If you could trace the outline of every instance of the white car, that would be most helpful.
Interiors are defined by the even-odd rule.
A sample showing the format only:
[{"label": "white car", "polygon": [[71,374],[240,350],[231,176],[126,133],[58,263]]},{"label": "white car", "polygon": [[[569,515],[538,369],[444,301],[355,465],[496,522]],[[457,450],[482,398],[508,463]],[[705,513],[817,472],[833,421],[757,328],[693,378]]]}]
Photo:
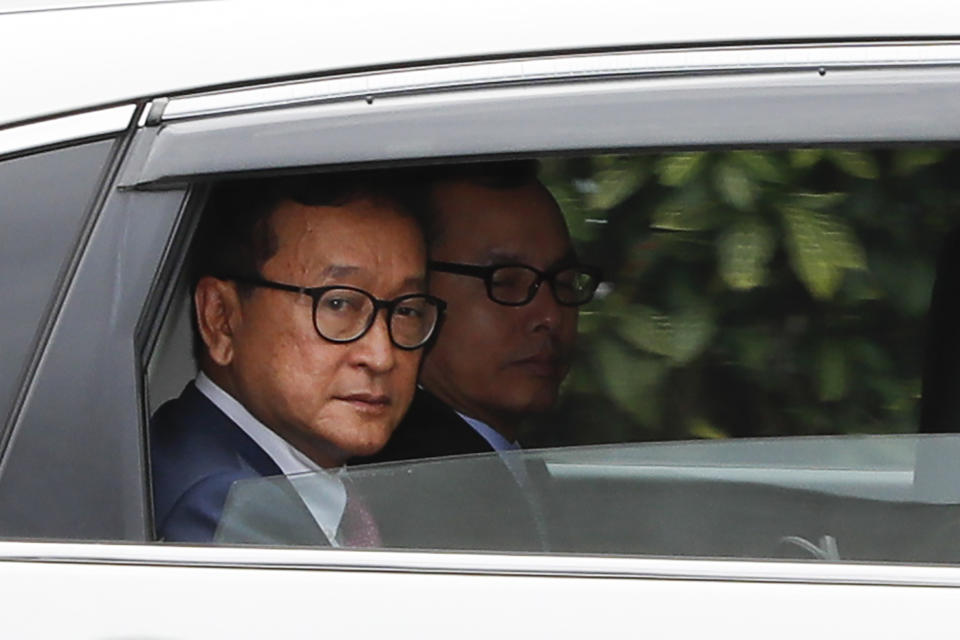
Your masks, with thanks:
[{"label": "white car", "polygon": [[[0,7],[0,289],[0,634],[10,638],[433,637],[660,635],[679,637],[899,637],[949,627],[960,586],[960,440],[955,435],[957,362],[951,232],[960,226],[960,193],[952,188],[960,129],[960,4],[923,0],[906,5],[824,0],[780,6],[752,0],[667,2],[304,3],[300,2],[11,0]],[[385,549],[357,550],[230,542],[192,546],[155,541],[146,433],[150,414],[194,375],[183,259],[210,183],[224,177],[490,159],[537,158],[579,244],[602,259],[608,280],[581,318],[581,352],[556,414],[530,431],[537,448],[515,455],[543,470],[545,544],[523,549],[504,544],[496,502],[483,492],[485,456],[349,469],[370,492],[384,522],[405,522],[413,492],[435,511]],[[242,524],[253,487],[236,487],[226,514]],[[452,524],[479,512],[490,515],[469,537]]]}]

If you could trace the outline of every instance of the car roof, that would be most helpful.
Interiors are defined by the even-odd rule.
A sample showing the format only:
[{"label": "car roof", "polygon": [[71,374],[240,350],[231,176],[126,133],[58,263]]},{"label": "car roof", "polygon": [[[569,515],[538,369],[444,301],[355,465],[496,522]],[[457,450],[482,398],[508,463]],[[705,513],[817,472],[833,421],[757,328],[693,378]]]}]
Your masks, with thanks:
[{"label": "car roof", "polygon": [[936,38],[949,39],[960,36],[960,4],[952,0],[916,0],[906,3],[879,3],[869,0],[811,0],[789,3],[755,0],[640,2],[636,0],[594,0],[576,3],[553,0],[486,0],[481,3],[457,3],[432,0],[321,2],[229,0],[171,0],[154,2],[13,0],[0,7],[0,78],[4,98],[0,103],[0,125],[140,98],[245,82],[349,71],[554,52],[567,52],[698,45]]}]

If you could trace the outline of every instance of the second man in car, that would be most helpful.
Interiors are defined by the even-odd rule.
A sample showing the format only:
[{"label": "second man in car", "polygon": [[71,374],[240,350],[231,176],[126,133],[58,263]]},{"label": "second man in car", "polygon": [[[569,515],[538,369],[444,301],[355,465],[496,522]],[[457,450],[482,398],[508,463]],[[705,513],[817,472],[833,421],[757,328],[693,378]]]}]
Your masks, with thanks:
[{"label": "second man in car", "polygon": [[552,407],[569,366],[577,329],[578,307],[591,299],[600,280],[599,270],[578,263],[561,210],[549,192],[537,178],[537,163],[519,161],[443,167],[420,179],[425,191],[420,208],[426,212],[431,275],[430,292],[449,303],[442,329],[426,355],[420,376],[420,385],[410,410],[385,448],[375,455],[352,462],[375,462],[518,449],[518,432],[525,419]]}]

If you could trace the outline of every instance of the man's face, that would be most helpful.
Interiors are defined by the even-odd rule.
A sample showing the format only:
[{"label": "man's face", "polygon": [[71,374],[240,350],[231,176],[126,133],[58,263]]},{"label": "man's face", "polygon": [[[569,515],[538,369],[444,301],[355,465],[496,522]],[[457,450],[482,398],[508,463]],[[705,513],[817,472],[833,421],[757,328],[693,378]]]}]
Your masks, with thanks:
[{"label": "man's face", "polygon": [[[499,428],[529,414],[547,409],[556,401],[558,386],[566,374],[577,325],[577,308],[558,305],[547,282],[542,284],[535,298],[529,304],[517,307],[504,306],[489,300],[483,279],[433,271],[430,283],[431,293],[448,302],[446,318],[436,342],[427,355],[421,376],[422,384],[452,407]],[[572,258],[572,248],[562,215],[549,193],[539,184],[504,190],[484,187],[466,182],[441,183],[433,192],[434,204],[440,216],[441,235],[431,249],[431,260],[480,265],[522,263],[544,271]]]},{"label": "man's face", "polygon": [[[422,350],[408,351],[397,349],[389,339],[385,311],[380,311],[370,331],[353,343],[335,344],[322,339],[315,330],[310,296],[258,287],[248,295],[238,297],[239,313],[233,332],[229,376],[235,397],[262,422],[323,466],[338,465],[352,455],[369,455],[379,450],[386,442],[411,402]],[[425,246],[416,222],[395,212],[390,206],[359,200],[340,207],[308,206],[287,202],[281,204],[270,219],[279,250],[260,269],[265,279],[307,287],[341,284],[361,288],[381,299],[391,299],[404,294],[425,292]]]}]

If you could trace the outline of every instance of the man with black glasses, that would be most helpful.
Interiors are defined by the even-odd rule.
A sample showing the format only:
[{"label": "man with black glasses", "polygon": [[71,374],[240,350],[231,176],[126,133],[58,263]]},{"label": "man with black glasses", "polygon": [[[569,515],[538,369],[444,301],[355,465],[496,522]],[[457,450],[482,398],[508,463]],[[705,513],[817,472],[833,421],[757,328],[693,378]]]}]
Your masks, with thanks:
[{"label": "man with black glasses", "polygon": [[591,299],[601,278],[598,270],[578,263],[562,214],[552,196],[536,178],[536,162],[512,162],[446,168],[428,178],[428,193],[421,207],[427,211],[431,278],[429,291],[448,303],[442,331],[428,351],[420,376],[420,386],[410,411],[386,447],[374,456],[353,462],[397,460],[516,449],[518,432],[525,418],[550,408],[557,400],[558,387],[566,375],[577,330],[578,307]]},{"label": "man with black glasses", "polygon": [[215,187],[194,243],[193,293],[200,372],[179,397],[161,406],[151,422],[151,449],[157,533],[165,540],[210,541],[218,528],[228,491],[238,479],[309,473],[309,495],[294,495],[293,504],[301,506],[307,528],[296,528],[304,542],[328,542],[335,545],[376,545],[378,536],[368,514],[349,499],[349,487],[324,469],[339,467],[351,456],[373,454],[385,444],[410,404],[424,345],[432,338],[445,304],[427,293],[425,245],[419,223],[402,204],[400,190],[383,176],[304,177],[225,183]]}]

